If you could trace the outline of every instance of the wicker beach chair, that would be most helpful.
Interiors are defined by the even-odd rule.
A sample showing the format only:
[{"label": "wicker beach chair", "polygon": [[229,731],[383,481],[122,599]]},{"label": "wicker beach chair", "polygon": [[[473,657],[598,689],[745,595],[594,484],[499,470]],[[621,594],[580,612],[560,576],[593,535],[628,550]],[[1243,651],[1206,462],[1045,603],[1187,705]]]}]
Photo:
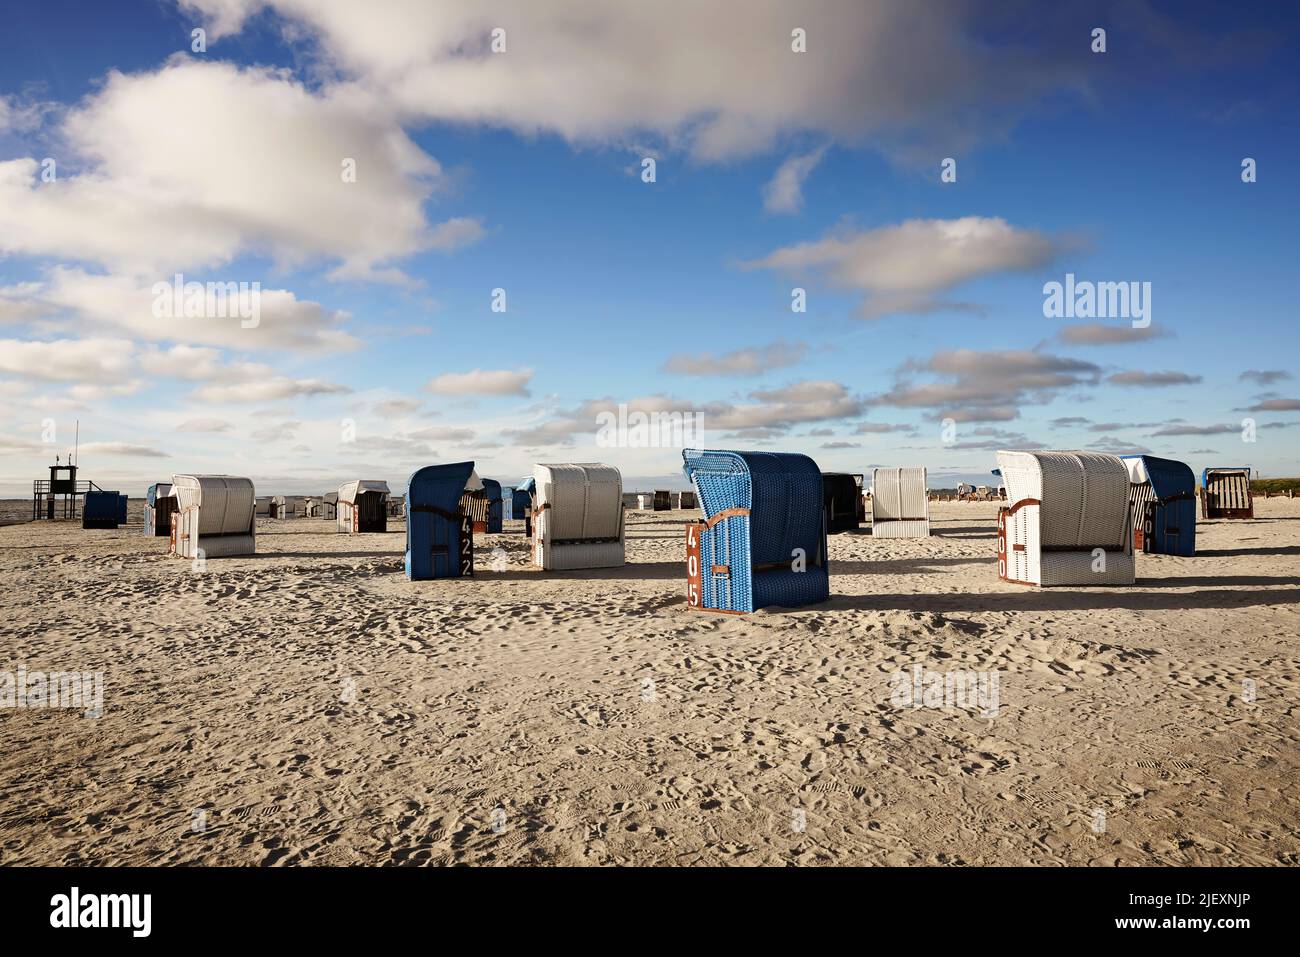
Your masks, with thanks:
[{"label": "wicker beach chair", "polygon": [[998,577],[1013,583],[1046,586],[1069,585],[1133,585],[1135,569],[1129,506],[1129,472],[1122,460],[1115,455],[1084,451],[998,451],[997,457],[1012,505],[998,509]]},{"label": "wicker beach chair", "polygon": [[601,464],[539,464],[534,467],[536,494],[533,510],[533,563],[546,570],[584,569],[622,566],[625,561],[625,534],[621,476],[619,469]]},{"label": "wicker beach chair", "polygon": [[172,492],[172,485],[168,483],[157,483],[148,487],[146,494],[144,513],[144,534],[151,537],[170,537],[171,515],[176,511],[176,499]]},{"label": "wicker beach chair", "polygon": [[698,609],[742,613],[769,606],[797,607],[823,601],[830,596],[822,476],[815,462],[806,456],[790,453],[717,451],[687,449],[683,451],[684,471],[695,487],[706,520],[687,525],[688,604]]},{"label": "wicker beach chair", "polygon": [[120,496],[117,491],[110,491],[94,489],[85,491],[82,506],[82,529],[117,529],[122,522]]},{"label": "wicker beach chair", "polygon": [[487,533],[499,533],[503,531],[503,497],[502,486],[498,481],[490,479],[483,479],[482,481],[487,502],[485,529]]},{"label": "wicker beach chair", "polygon": [[463,462],[454,464],[427,466],[416,471],[409,479],[406,497],[406,549],[404,563],[407,578],[414,581],[448,577],[467,577],[473,575],[473,531],[471,518],[458,507],[463,493],[474,472],[474,462]]},{"label": "wicker beach chair", "polygon": [[173,475],[172,484],[178,507],[172,519],[170,550],[174,556],[187,558],[211,558],[254,554],[256,550],[255,488],[251,479],[221,475]]},{"label": "wicker beach chair", "polygon": [[858,516],[859,512],[860,486],[851,473],[822,473],[824,510],[826,515],[826,530],[829,535],[844,531],[856,531],[859,526]]},{"label": "wicker beach chair", "polygon": [[871,519],[873,537],[904,538],[928,537],[930,533],[928,510],[929,498],[926,469],[922,467],[903,468],[875,468],[872,473]]},{"label": "wicker beach chair", "polygon": [[1135,550],[1150,554],[1195,555],[1195,530],[1196,522],[1195,477],[1190,467],[1183,463],[1147,455],[1122,456],[1130,476],[1130,509]]},{"label": "wicker beach chair", "polygon": [[1253,501],[1250,485],[1250,469],[1246,467],[1220,467],[1204,469],[1202,479],[1202,518],[1253,519]]},{"label": "wicker beach chair", "polygon": [[336,529],[345,533],[381,533],[387,531],[389,487],[385,481],[373,480],[354,480],[340,486],[336,495]]}]

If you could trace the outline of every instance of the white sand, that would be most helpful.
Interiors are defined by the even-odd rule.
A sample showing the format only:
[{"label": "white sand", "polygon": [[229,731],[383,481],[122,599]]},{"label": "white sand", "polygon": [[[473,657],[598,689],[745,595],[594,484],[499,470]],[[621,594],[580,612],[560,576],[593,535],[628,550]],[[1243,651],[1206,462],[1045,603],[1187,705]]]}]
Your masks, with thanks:
[{"label": "white sand", "polygon": [[[727,616],[689,611],[684,602],[682,513],[629,513],[629,563],[624,569],[544,574],[529,569],[521,529],[477,539],[477,579],[408,583],[401,573],[402,534],[338,536],[328,521],[261,522],[256,558],[213,560],[201,575],[135,527],[95,533],[63,522],[0,527],[0,667],[106,672],[103,717],[65,710],[0,708],[0,864],[689,863],[1300,864],[1299,748],[1300,501],[1257,501],[1258,521],[1201,523],[1196,559],[1140,556],[1137,588],[1031,590],[995,580],[994,503],[934,505],[936,536],[918,541],[832,536],[832,601],[810,609]],[[890,702],[890,673],[913,666],[999,672],[999,713],[898,708]],[[505,573],[489,571],[493,546],[509,555]],[[1243,678],[1257,683],[1257,701],[1243,701]]]}]

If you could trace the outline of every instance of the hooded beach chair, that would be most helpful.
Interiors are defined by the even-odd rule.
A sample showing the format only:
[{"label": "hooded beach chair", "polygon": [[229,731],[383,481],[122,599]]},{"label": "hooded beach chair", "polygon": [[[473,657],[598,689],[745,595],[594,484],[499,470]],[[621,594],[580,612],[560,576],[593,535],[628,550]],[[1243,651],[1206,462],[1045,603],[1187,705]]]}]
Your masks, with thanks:
[{"label": "hooded beach chair", "polygon": [[93,489],[85,492],[83,502],[83,529],[117,529],[122,522],[120,495],[117,491],[109,491]]},{"label": "hooded beach chair", "polygon": [[144,534],[151,537],[170,537],[171,517],[176,508],[176,500],[172,492],[172,485],[168,483],[157,483],[147,488],[144,510]]},{"label": "hooded beach chair", "polygon": [[998,451],[997,458],[1012,504],[998,509],[998,577],[1013,583],[1046,586],[1069,585],[1132,585],[1136,579],[1129,502],[1129,471],[1119,456],[1087,451]]},{"label": "hooded beach chair", "polygon": [[625,536],[621,475],[617,468],[601,464],[539,464],[534,466],[536,492],[533,510],[533,563],[545,570],[586,569],[623,566],[625,560]]},{"label": "hooded beach chair", "polygon": [[387,482],[378,480],[354,480],[340,486],[336,495],[336,527],[338,531],[348,533],[363,533],[386,532],[388,512],[387,503],[390,493]]},{"label": "hooded beach chair", "polygon": [[906,468],[875,468],[872,473],[871,517],[873,537],[902,538],[929,537],[929,532],[927,470],[923,467]]},{"label": "hooded beach chair", "polygon": [[859,526],[858,518],[860,495],[860,489],[852,474],[846,473],[822,473],[824,507],[826,515],[826,530],[829,535],[843,531],[855,531]]},{"label": "hooded beach chair", "polygon": [[698,507],[696,495],[694,491],[684,491],[680,493],[679,507],[684,510],[694,510]]},{"label": "hooded beach chair", "polygon": [[653,492],[652,505],[652,510],[657,511],[671,510],[671,493],[667,490],[656,490]]},{"label": "hooded beach chair", "polygon": [[486,520],[486,532],[491,533],[499,533],[503,531],[503,493],[501,484],[495,480],[483,478],[482,482],[487,501]]},{"label": "hooded beach chair", "polygon": [[1202,479],[1202,517],[1208,519],[1212,518],[1235,519],[1253,519],[1253,500],[1250,485],[1250,467],[1220,467],[1204,469]]},{"label": "hooded beach chair", "polygon": [[1190,467],[1184,463],[1148,455],[1121,456],[1130,474],[1130,508],[1133,531],[1134,548],[1145,553],[1190,556],[1195,555],[1195,528],[1196,522],[1195,477]]},{"label": "hooded beach chair", "polygon": [[797,607],[824,601],[830,596],[822,476],[816,463],[805,455],[790,453],[718,451],[687,449],[683,450],[684,472],[693,483],[706,520],[687,525],[688,603],[694,608],[743,614],[767,606]]},{"label": "hooded beach chair", "polygon": [[188,558],[207,558],[255,554],[255,489],[251,479],[221,475],[174,475],[172,484],[178,507],[173,515],[170,547],[172,555]]},{"label": "hooded beach chair", "polygon": [[409,479],[406,500],[406,537],[405,574],[412,581],[449,577],[473,576],[473,530],[471,518],[459,508],[462,495],[474,472],[474,462],[463,462],[454,464],[427,466],[416,471]]},{"label": "hooded beach chair", "polygon": [[531,541],[533,531],[532,520],[535,497],[536,485],[534,477],[528,475],[515,487],[516,509],[521,510],[525,523],[525,537]]},{"label": "hooded beach chair", "polygon": [[271,496],[257,496],[255,502],[255,517],[271,517],[273,504]]}]

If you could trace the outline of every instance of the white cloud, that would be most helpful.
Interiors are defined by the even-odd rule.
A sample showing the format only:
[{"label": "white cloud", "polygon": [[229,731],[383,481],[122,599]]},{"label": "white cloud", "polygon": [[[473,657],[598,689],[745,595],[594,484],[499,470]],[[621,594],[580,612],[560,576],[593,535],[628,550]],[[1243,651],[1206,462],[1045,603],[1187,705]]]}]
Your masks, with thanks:
[{"label": "white cloud", "polygon": [[742,349],[719,355],[704,353],[682,353],[671,356],[663,366],[663,371],[684,375],[700,376],[723,375],[733,376],[756,375],[774,369],[782,368],[798,364],[807,352],[806,344],[799,342],[793,343],[778,341],[765,346]]},{"label": "white cloud", "polygon": [[973,309],[969,304],[943,301],[939,295],[964,282],[1000,272],[1032,269],[1050,262],[1065,246],[1064,242],[1037,231],[1015,227],[1000,218],[971,216],[949,220],[909,220],[900,224],[861,232],[845,231],[814,241],[781,248],[758,260],[742,264],[747,268],[771,269],[798,276],[819,274],[836,286],[865,293],[862,314],[870,319],[892,313],[913,313],[955,308]]},{"label": "white cloud", "polygon": [[75,381],[86,383],[112,384],[122,381],[132,371],[134,348],[130,341],[117,339],[90,338],[46,341],[0,340],[0,371],[39,381]]},{"label": "white cloud", "polygon": [[80,454],[93,455],[113,455],[135,457],[167,457],[169,453],[150,447],[118,442],[92,442],[81,445]]},{"label": "white cloud", "polygon": [[[465,217],[431,227],[422,206],[443,177],[438,162],[419,149],[387,112],[361,96],[312,92],[277,71],[177,57],[157,71],[128,75],[111,72],[103,86],[64,118],[60,136],[84,168],[50,183],[41,182],[37,160],[29,157],[0,162],[0,251],[90,262],[138,277],[169,279],[172,270],[215,269],[246,253],[266,253],[286,267],[314,261],[333,263],[339,276],[388,278],[393,261],[428,248],[452,248],[478,238],[482,226]],[[356,182],[345,183],[341,174],[344,158],[356,160]]]},{"label": "white cloud", "polygon": [[211,403],[247,403],[349,393],[351,389],[345,386],[315,378],[295,379],[283,376],[277,376],[269,379],[224,385],[212,385],[199,388],[192,395],[193,400]]},{"label": "white cloud", "polygon": [[[245,328],[239,318],[213,318],[157,317],[154,313],[154,294],[150,284],[143,284],[126,276],[90,274],[78,268],[53,268],[35,295],[45,309],[62,317],[61,324],[97,324],[119,332],[129,333],[142,342],[174,342],[190,346],[222,346],[246,351],[288,349],[305,352],[347,351],[359,347],[360,341],[339,327],[347,314],[325,309],[318,303],[297,299],[293,292],[280,289],[261,289],[259,299],[260,308],[257,325]],[[186,276],[186,281],[205,281],[197,276]]]},{"label": "white cloud", "polygon": [[532,370],[489,370],[475,369],[466,373],[449,373],[431,379],[426,385],[427,391],[441,395],[507,395],[526,396],[530,394],[528,387],[533,375]]},{"label": "white cloud", "polygon": [[764,209],[770,213],[796,213],[803,208],[803,185],[808,176],[823,158],[826,148],[822,147],[806,154],[793,156],[783,162],[773,177],[763,188]]},{"label": "white cloud", "polygon": [[232,431],[232,424],[222,419],[205,417],[187,419],[176,426],[176,431],[183,432],[215,433]]},{"label": "white cloud", "polygon": [[[685,146],[701,160],[725,159],[764,150],[783,134],[810,132],[841,141],[859,142],[870,135],[915,145],[924,133],[955,149],[1005,128],[1030,102],[1051,91],[1080,88],[1087,81],[1086,64],[1028,36],[1038,22],[1009,21],[1014,15],[958,2],[873,4],[852,0],[825,0],[793,10],[785,0],[747,0],[741,13],[733,4],[670,0],[647,4],[568,0],[560,6],[523,0],[497,0],[489,4],[434,4],[418,0],[373,0],[363,5],[347,0],[182,0],[185,7],[204,16],[216,36],[237,30],[245,16],[267,7],[319,37],[329,60],[361,88],[411,117],[496,125],[525,133],[552,132],[578,143],[640,144],[647,139]],[[507,52],[494,54],[489,47],[492,28],[506,28]],[[791,52],[792,27],[806,29],[808,53]],[[1024,46],[975,38],[977,33],[1021,37]]]}]

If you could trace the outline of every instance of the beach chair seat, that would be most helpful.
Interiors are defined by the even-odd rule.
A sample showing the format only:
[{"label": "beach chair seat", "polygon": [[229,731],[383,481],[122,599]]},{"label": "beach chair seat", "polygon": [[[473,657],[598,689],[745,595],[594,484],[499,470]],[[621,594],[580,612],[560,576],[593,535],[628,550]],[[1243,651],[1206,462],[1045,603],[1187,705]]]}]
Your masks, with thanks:
[{"label": "beach chair seat", "polygon": [[1045,586],[1074,585],[1133,585],[1135,569],[1129,501],[1129,472],[1123,461],[1114,455],[1084,451],[1000,451],[996,454],[1012,505],[999,508],[998,527],[998,576],[1011,583]]},{"label": "beach chair seat", "polygon": [[1253,500],[1250,484],[1250,469],[1246,467],[1216,467],[1203,470],[1201,503],[1202,517],[1209,519],[1253,519]]},{"label": "beach chair seat", "polygon": [[797,607],[823,601],[830,597],[822,475],[815,462],[806,456],[792,453],[748,452],[687,449],[683,451],[684,473],[693,483],[705,520],[687,525],[688,603],[696,609],[742,613],[769,606]]},{"label": "beach chair seat", "polygon": [[534,468],[536,494],[532,515],[534,564],[546,570],[556,570],[616,567],[625,564],[625,530],[623,518],[621,473],[615,467],[599,464],[538,464]]}]

